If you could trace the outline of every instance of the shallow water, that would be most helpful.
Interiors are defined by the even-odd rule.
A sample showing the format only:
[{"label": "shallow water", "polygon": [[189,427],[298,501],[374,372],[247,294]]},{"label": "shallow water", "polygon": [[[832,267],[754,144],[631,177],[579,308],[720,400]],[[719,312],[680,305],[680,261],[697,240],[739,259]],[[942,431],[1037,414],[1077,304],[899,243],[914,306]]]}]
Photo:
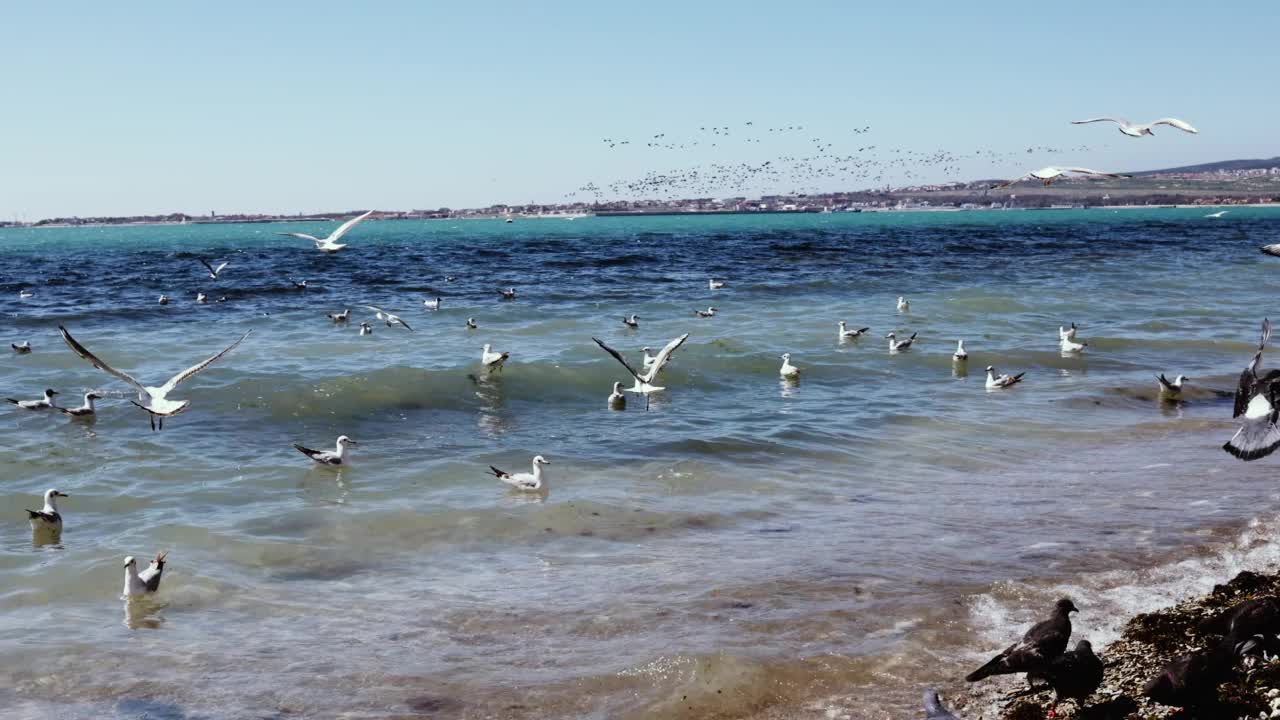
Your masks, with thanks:
[{"label": "shallow water", "polygon": [[[0,517],[10,518],[0,539],[0,706],[20,717],[334,717],[691,718],[836,712],[855,718],[912,717],[922,684],[958,691],[957,678],[1066,590],[1077,596],[1080,635],[1105,642],[1125,615],[1213,585],[1234,568],[1271,566],[1278,497],[1271,460],[1242,464],[1217,449],[1232,432],[1229,393],[1279,289],[1277,262],[1255,250],[1280,232],[1280,211],[1250,208],[1212,222],[1199,210],[972,213],[492,221],[365,222],[350,234],[350,249],[330,258],[274,231],[328,232],[324,224],[0,230],[0,306],[7,342],[29,339],[36,351],[0,361],[0,395],[25,398],[54,386],[69,404],[88,387],[108,392],[93,425],[18,410],[0,411]],[[155,384],[253,328],[245,344],[174,393],[193,405],[154,434],[124,386],[75,357],[57,338],[58,323],[117,367]],[[625,373],[590,340],[594,336],[632,356],[689,331],[648,410],[634,395],[625,414],[605,409],[610,384]],[[164,547],[171,558],[156,602],[127,607],[118,599],[124,555],[147,556]],[[67,525],[60,546],[34,547],[22,511],[53,485],[73,496],[61,504]],[[485,474],[487,464],[522,471],[539,452],[552,460],[547,497],[519,497]],[[324,314],[369,303],[403,314],[414,332],[377,324],[370,338],[329,322]],[[362,442],[341,471],[314,466],[289,445],[329,446],[339,433]],[[1180,406],[1157,403],[1153,373],[1188,374],[1195,385]],[[1057,353],[1057,327],[1076,320],[1090,349],[1076,358]],[[476,382],[481,344],[513,353],[502,374]],[[1024,385],[987,394],[982,367],[1028,372]],[[920,332],[913,350],[891,357],[882,335]],[[779,382],[778,355],[785,350],[804,373],[798,385]],[[837,320],[873,330],[856,343],[836,342]],[[232,261],[221,280],[208,280],[195,257]],[[968,374],[954,372],[950,355],[959,336],[969,349]],[[501,302],[496,289],[513,284],[519,299]],[[421,300],[439,295],[444,309],[425,312]],[[632,311],[642,318],[637,332],[619,322]],[[227,302],[194,305],[198,290]],[[709,304],[721,309],[713,320],[693,316]],[[910,297],[910,313],[895,312],[896,296]]]}]

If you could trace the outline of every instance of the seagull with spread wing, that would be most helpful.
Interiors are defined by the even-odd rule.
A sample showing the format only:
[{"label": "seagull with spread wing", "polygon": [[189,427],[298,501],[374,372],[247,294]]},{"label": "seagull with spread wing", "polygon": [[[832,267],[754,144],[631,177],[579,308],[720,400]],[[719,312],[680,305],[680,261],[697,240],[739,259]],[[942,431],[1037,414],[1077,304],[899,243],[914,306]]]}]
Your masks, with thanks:
[{"label": "seagull with spread wing", "polygon": [[366,305],[365,308],[374,311],[376,319],[384,321],[388,327],[393,327],[397,325],[403,326],[407,330],[413,330],[400,316],[377,307]]},{"label": "seagull with spread wing", "polygon": [[659,374],[669,361],[672,355],[688,338],[690,334],[686,333],[671,341],[659,351],[652,364],[642,373],[635,370],[625,359],[621,354],[598,339],[592,338],[594,342],[616,359],[628,372],[634,379],[634,384],[627,392],[646,394],[666,389],[653,384]]},{"label": "seagull with spread wing", "polygon": [[229,261],[224,261],[215,267],[208,262],[200,258],[199,261],[208,271],[209,278],[214,280],[218,279],[221,272],[229,265]]},{"label": "seagull with spread wing", "polygon": [[991,189],[998,189],[1010,186],[1025,180],[1039,180],[1047,187],[1057,180],[1071,174],[1076,174],[1084,176],[1114,179],[1123,179],[1132,177],[1128,175],[1104,172],[1081,167],[1064,167],[1051,166],[1032,171],[1012,180],[992,186]]},{"label": "seagull with spread wing", "polygon": [[1189,124],[1181,120],[1169,117],[1143,124],[1133,123],[1123,118],[1100,117],[1084,120],[1074,121],[1070,124],[1084,124],[1100,122],[1113,122],[1117,124],[1121,133],[1133,137],[1154,136],[1153,127],[1157,125],[1167,125],[1192,134],[1198,134],[1198,130]]},{"label": "seagull with spread wing", "polygon": [[347,244],[336,242],[340,239],[356,225],[368,217],[374,211],[370,210],[345,222],[332,233],[325,238],[321,239],[305,233],[289,232],[277,233],[278,235],[289,236],[311,241],[316,244],[316,249],[322,252],[330,254],[335,253],[345,248]]}]

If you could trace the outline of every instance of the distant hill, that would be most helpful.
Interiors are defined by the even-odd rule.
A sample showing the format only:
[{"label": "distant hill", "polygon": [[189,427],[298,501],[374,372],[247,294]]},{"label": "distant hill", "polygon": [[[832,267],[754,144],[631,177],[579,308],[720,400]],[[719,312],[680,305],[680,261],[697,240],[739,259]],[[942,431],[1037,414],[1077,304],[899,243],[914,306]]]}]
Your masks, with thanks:
[{"label": "distant hill", "polygon": [[1223,161],[1164,169],[1140,171],[1128,173],[1135,176],[1147,176],[1159,174],[1186,173],[1202,173],[1215,172],[1221,170],[1234,171],[1241,170],[1268,169],[1272,167],[1280,167],[1280,157],[1274,157],[1269,159],[1247,159]]}]

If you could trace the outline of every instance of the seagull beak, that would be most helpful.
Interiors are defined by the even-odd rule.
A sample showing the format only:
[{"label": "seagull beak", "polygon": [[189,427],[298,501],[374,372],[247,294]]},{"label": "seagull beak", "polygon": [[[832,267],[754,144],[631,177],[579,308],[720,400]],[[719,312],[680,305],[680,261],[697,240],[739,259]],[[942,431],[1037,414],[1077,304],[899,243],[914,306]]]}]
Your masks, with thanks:
[{"label": "seagull beak", "polygon": [[360,444],[356,441],[348,439],[347,444],[353,446],[357,446]]}]

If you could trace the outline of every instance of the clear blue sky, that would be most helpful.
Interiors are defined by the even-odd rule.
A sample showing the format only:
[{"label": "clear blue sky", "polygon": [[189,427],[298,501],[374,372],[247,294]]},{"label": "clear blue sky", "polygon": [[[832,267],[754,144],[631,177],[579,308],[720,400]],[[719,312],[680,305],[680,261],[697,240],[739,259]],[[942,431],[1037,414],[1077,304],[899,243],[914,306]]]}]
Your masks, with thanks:
[{"label": "clear blue sky", "polygon": [[[6,7],[0,53],[1,218],[175,211],[229,212],[431,208],[558,200],[574,187],[711,162],[755,161],[800,149],[793,141],[682,152],[606,149],[600,138],[692,135],[700,125],[804,125],[840,152],[870,143],[882,148],[1010,151],[1030,145],[1092,145],[1090,153],[1013,159],[999,168],[975,162],[966,177],[1013,174],[1054,162],[1123,170],[1278,154],[1280,54],[1275,42],[1280,6],[1273,0],[1233,2],[1229,8],[1183,2],[804,3],[666,2],[302,3],[17,3]],[[1139,120],[1178,115],[1202,129],[1197,137],[1166,128],[1153,138],[1127,139],[1108,126],[1072,127],[1068,119],[1114,113]],[[865,136],[850,136],[849,127],[873,126]]]}]

